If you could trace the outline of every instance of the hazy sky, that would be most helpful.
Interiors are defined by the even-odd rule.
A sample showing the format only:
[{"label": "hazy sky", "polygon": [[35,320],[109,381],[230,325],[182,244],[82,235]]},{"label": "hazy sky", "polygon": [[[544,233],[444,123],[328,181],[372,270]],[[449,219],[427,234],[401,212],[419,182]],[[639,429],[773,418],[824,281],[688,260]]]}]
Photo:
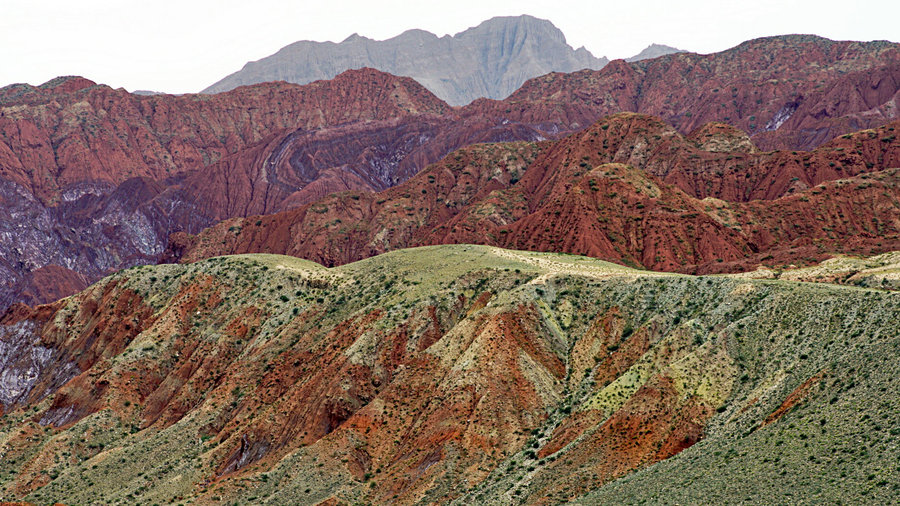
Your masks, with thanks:
[{"label": "hazy sky", "polygon": [[471,0],[436,1],[382,0],[345,1],[231,0],[0,0],[0,86],[18,82],[39,84],[59,75],[80,75],[118,88],[158,90],[173,93],[194,92],[241,68],[246,61],[260,59],[297,40],[340,41],[355,32],[376,39],[390,38],[409,28],[421,28],[440,35],[456,33],[494,16],[528,14],[551,21],[564,32],[572,47],[586,46],[594,55],[621,58],[634,55],[653,41],[701,53],[720,51],[752,38],[789,33],[813,33],[835,39],[900,41],[900,1],[720,0],[669,1],[657,0],[519,0],[515,1]]}]

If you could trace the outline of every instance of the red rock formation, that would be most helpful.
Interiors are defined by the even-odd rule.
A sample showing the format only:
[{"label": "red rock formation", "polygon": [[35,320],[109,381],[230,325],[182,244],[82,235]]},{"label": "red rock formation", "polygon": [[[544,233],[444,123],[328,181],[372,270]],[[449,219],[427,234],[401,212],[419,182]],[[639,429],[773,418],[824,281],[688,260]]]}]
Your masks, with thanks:
[{"label": "red rock formation", "polygon": [[[761,147],[813,147],[841,133],[885,123],[896,117],[898,53],[896,44],[837,42],[804,35],[753,40],[727,51],[707,56],[685,53],[632,63],[615,61],[602,70],[549,75],[534,79],[504,101],[481,100],[453,110],[413,81],[368,69],[347,72],[334,79],[301,86],[270,82],[217,95],[138,96],[73,77],[55,79],[40,87],[16,85],[0,89],[0,193],[15,194],[14,200],[31,199],[25,228],[0,216],[0,229],[9,229],[21,251],[0,246],[0,308],[17,299],[30,271],[47,266],[65,266],[92,281],[111,270],[155,259],[174,231],[193,233],[222,219],[288,210],[344,190],[381,190],[399,183],[454,150],[474,143],[555,138],[584,128],[604,115],[621,111],[651,112],[675,127],[644,125],[617,138],[608,135],[607,161],[632,164],[696,196],[741,201],[757,198],[770,199],[832,179],[861,173],[858,156],[821,155],[822,161],[780,153],[778,162],[751,155],[752,148],[737,131],[701,130],[709,121],[726,121],[748,132]],[[117,186],[137,177],[161,185],[124,215],[114,203],[85,213],[95,222],[69,222],[71,215],[58,205],[88,198],[76,207],[97,205],[93,196],[110,196]],[[674,131],[714,137],[689,140],[700,145],[700,151],[690,151]],[[108,244],[114,234],[123,237],[120,245]],[[654,165],[642,165],[641,159],[652,155]],[[643,147],[626,144],[643,138]]]},{"label": "red rock formation", "polygon": [[434,160],[456,145],[443,147],[439,152],[412,153],[444,123],[450,108],[409,78],[397,78],[368,68],[344,73],[333,80],[299,86],[273,82],[216,95],[150,96],[133,95],[79,78],[59,78],[39,87],[15,84],[0,91],[0,232],[10,239],[0,246],[0,309],[17,300],[42,302],[73,293],[75,286],[59,277],[60,285],[35,292],[29,280],[36,269],[72,270],[90,283],[112,270],[155,260],[166,245],[169,234],[178,231],[196,232],[222,218],[281,210],[283,205],[295,206],[339,189],[381,189],[415,173],[415,164]]},{"label": "red rock formation", "polygon": [[712,122],[699,126],[685,137],[703,151],[712,152],[739,152],[754,153],[759,151],[752,142],[747,134],[733,126],[725,123]]},{"label": "red rock formation", "polygon": [[885,42],[838,42],[813,36],[794,35],[751,40],[726,51],[705,55],[681,53],[633,63],[614,61],[599,71],[586,70],[567,74],[550,74],[527,81],[520,89],[504,101],[477,101],[466,109],[481,114],[506,117],[511,121],[544,122],[569,131],[581,129],[603,116],[622,111],[638,112],[658,116],[684,134],[712,121],[726,122],[750,133],[756,144],[764,148],[811,149],[837,135],[880,125],[897,118],[896,94],[899,90],[896,76],[900,65],[900,51],[896,44]]},{"label": "red rock formation", "polygon": [[119,183],[134,176],[162,179],[172,174],[201,167],[258,142],[280,130],[316,129],[352,122],[395,119],[415,115],[440,115],[449,112],[449,107],[411,79],[397,77],[370,69],[361,69],[343,73],[334,79],[300,86],[279,82],[239,88],[219,95],[141,96],[95,84],[81,78],[62,78],[38,87],[16,85],[0,90],[0,177],[19,183],[46,202],[56,201],[68,186],[86,181]]},{"label": "red rock formation", "polygon": [[[440,143],[422,158],[414,159],[393,179],[396,183],[445,153],[469,143],[486,140],[482,132],[508,122],[537,127],[545,136],[585,128],[601,116],[627,110],[658,115],[684,134],[710,121],[725,121],[753,134],[765,146],[778,145],[795,149],[813,147],[838,134],[878,125],[895,118],[900,50],[891,43],[836,42],[810,36],[789,36],[753,40],[727,51],[706,55],[683,53],[632,63],[617,60],[601,70],[549,75],[531,80],[505,101],[481,100],[457,111],[463,119],[441,125],[440,131],[425,134],[456,138]],[[169,175],[202,167],[276,135],[368,121],[396,121],[402,118],[436,115],[455,118],[449,107],[409,78],[399,78],[370,69],[360,69],[305,86],[273,83],[244,87],[220,95],[139,96],[97,85],[83,78],[59,78],[39,87],[18,84],[0,90],[0,176],[23,185],[44,201],[54,201],[68,186],[86,181],[120,182],[135,176],[163,179]],[[510,132],[514,138],[492,140],[523,140],[523,136]],[[767,123],[781,125],[773,135]]]},{"label": "red rock formation", "polygon": [[[550,257],[460,246],[399,252],[331,271],[285,258],[222,258],[188,266],[147,266],[118,273],[67,299],[33,309],[19,304],[0,318],[3,370],[0,397],[4,425],[5,498],[84,501],[89,494],[101,502],[156,496],[198,503],[254,501],[264,494],[272,502],[291,504],[324,500],[407,504],[496,497],[507,492],[529,504],[555,504],[671,457],[707,438],[712,446],[696,448],[696,458],[754,430],[781,437],[800,420],[790,409],[808,401],[819,419],[829,416],[829,398],[878,400],[880,391],[867,381],[872,369],[849,369],[896,344],[896,297],[879,292],[717,278],[701,278],[607,271],[600,280],[588,271],[556,270]],[[823,364],[837,364],[852,373],[819,373]],[[851,384],[829,393],[839,377]],[[797,452],[774,443],[773,454]],[[858,421],[858,404],[845,408]],[[775,358],[793,367],[771,367]],[[760,350],[749,361],[744,350]],[[859,326],[834,325],[856,320]],[[839,342],[863,334],[859,341]]]},{"label": "red rock formation", "polygon": [[819,145],[842,134],[868,128],[872,128],[897,119],[900,106],[900,66],[893,64],[882,67],[852,73],[810,94],[790,117],[775,131],[758,134],[757,141],[771,148],[788,149]]},{"label": "red rock formation", "polygon": [[825,371],[821,371],[805,381],[787,396],[782,404],[765,419],[760,425],[764,427],[777,421],[791,410],[795,408],[798,404],[802,403],[809,394],[811,390],[819,384],[825,374]]},{"label": "red rock formation", "polygon": [[[776,264],[811,263],[838,252],[868,254],[900,248],[900,223],[896,222],[898,170],[883,170],[900,164],[900,141],[890,136],[900,123],[843,137],[813,152],[731,153],[702,151],[656,118],[623,113],[604,119],[585,131],[555,143],[482,146],[464,149],[432,166],[404,184],[378,194],[352,193],[334,195],[290,212],[223,222],[194,237],[176,236],[171,257],[191,261],[220,254],[258,252],[290,254],[334,266],[394,249],[429,244],[472,243],[497,245],[517,249],[576,253],[656,270],[691,272],[731,272],[753,268],[761,262]],[[739,201],[766,196],[769,201],[729,202],[713,199],[697,200],[710,194]],[[684,189],[666,184],[658,178],[673,182]]]}]

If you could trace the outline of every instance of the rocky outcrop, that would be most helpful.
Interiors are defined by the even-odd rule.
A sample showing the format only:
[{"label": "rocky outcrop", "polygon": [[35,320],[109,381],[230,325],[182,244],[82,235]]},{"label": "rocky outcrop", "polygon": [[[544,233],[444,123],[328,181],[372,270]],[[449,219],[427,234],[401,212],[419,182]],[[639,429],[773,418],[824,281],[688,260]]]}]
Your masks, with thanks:
[{"label": "rocky outcrop", "polygon": [[80,372],[76,364],[62,357],[63,353],[46,342],[42,338],[43,327],[60,306],[44,306],[34,309],[20,304],[9,308],[0,318],[0,413],[4,413],[16,407],[40,399],[53,392]]},{"label": "rocky outcrop", "polygon": [[759,151],[746,133],[730,125],[722,123],[708,123],[699,127],[686,136],[688,140],[693,142],[700,150],[710,152],[734,152],[755,153]]},{"label": "rocky outcrop", "polygon": [[0,403],[5,411],[24,398],[30,393],[42,371],[47,365],[52,354],[52,350],[42,346],[35,339],[35,322],[25,321],[14,324],[4,326],[0,340],[0,397]]},{"label": "rocky outcrop", "polygon": [[271,56],[246,64],[243,68],[205,89],[202,93],[219,93],[241,86],[270,81],[285,81],[300,84],[331,78],[349,69],[372,67],[392,74],[411,77],[451,105],[465,105],[480,97],[504,99],[529,79],[551,72],[569,72],[586,68],[600,69],[608,62],[605,58],[596,58],[583,47],[576,50],[568,45],[563,34],[548,21],[523,15],[516,17],[496,17],[455,35],[440,37],[422,30],[410,30],[390,39],[378,41],[354,34],[340,43],[302,41],[286,46]]},{"label": "rocky outcrop", "polygon": [[154,262],[168,245],[168,236],[179,231],[199,231],[215,222],[201,215],[193,205],[169,198],[164,184],[145,178],[132,178],[115,187],[105,183],[79,185],[81,196],[52,207],[45,206],[19,185],[0,181],[0,197],[4,204],[0,209],[0,263],[0,308],[17,301],[40,303],[70,295],[110,272],[126,267]]}]

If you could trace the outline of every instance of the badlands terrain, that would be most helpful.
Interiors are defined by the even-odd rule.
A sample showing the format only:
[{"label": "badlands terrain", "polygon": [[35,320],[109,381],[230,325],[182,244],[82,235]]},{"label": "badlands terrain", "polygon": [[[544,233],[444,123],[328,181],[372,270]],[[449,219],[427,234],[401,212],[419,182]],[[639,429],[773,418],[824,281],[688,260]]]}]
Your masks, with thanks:
[{"label": "badlands terrain", "polygon": [[550,22],[524,16],[494,19],[451,37],[413,30],[382,42],[355,35],[340,43],[296,42],[195,94],[131,93],[75,76],[0,88],[0,500],[20,504],[891,504],[900,494],[900,405],[895,372],[900,343],[900,44],[886,41],[835,41],[807,34],[752,39],[726,51],[702,55],[655,44],[633,58],[611,62],[570,46]]}]

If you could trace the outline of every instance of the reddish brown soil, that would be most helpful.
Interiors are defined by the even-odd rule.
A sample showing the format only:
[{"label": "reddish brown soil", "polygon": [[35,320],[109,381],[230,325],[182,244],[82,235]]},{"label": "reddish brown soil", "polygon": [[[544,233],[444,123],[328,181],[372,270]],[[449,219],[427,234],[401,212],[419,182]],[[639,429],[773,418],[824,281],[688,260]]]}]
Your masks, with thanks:
[{"label": "reddish brown soil", "polygon": [[594,411],[583,412],[567,419],[567,428],[557,431],[546,455],[552,455],[552,450],[560,448],[580,435],[584,437],[561,458],[547,464],[549,474],[555,477],[554,482],[534,492],[527,503],[553,504],[563,499],[577,498],[588,491],[616,478],[674,455],[698,442],[703,436],[704,423],[714,414],[714,408],[695,398],[680,399],[671,379],[664,376],[659,376],[638,390],[621,409],[607,419]]},{"label": "reddish brown soil", "polygon": [[[523,503],[552,504],[577,497],[612,480],[678,454],[705,438],[707,425],[724,399],[733,399],[739,369],[729,353],[731,330],[701,326],[699,332],[719,335],[698,345],[696,324],[672,324],[671,316],[648,308],[643,322],[626,305],[601,308],[610,283],[641,283],[630,293],[645,295],[652,280],[603,280],[596,284],[564,275],[541,282],[527,273],[478,268],[416,299],[396,299],[362,283],[378,279],[378,273],[399,276],[400,290],[416,288],[387,262],[342,286],[328,272],[318,285],[294,278],[295,273],[238,259],[219,259],[200,266],[132,269],[99,283],[66,300],[34,308],[18,304],[0,317],[0,338],[32,321],[33,337],[53,355],[47,363],[33,363],[37,382],[25,399],[10,406],[15,425],[4,442],[4,457],[16,462],[15,475],[4,485],[15,498],[53,485],[51,471],[102,473],[108,456],[134,467],[134,455],[120,447],[165,439],[164,452],[180,453],[186,444],[203,446],[184,459],[203,472],[188,495],[201,504],[248,497],[246,483],[309,487],[324,481],[330,503],[445,503],[480,484],[490,488],[496,478],[517,480],[531,471]],[[754,425],[773,422],[805,399],[825,373],[818,373],[788,394],[766,396]],[[622,389],[618,402],[591,404],[597,393],[642,359],[648,359],[647,376]],[[121,436],[103,449],[90,431],[112,430]],[[179,466],[156,453],[153,465]],[[623,171],[624,185],[645,182]],[[580,327],[565,323],[565,315],[577,315]],[[733,284],[723,281],[728,298],[734,296]],[[696,284],[680,295],[692,300]],[[594,288],[583,298],[569,294]],[[280,305],[278,294],[293,294]]]},{"label": "reddish brown soil", "polygon": [[[312,444],[321,455],[343,455],[337,471],[359,479],[379,469],[378,484],[367,490],[370,500],[381,502],[395,496],[402,502],[412,502],[444,475],[461,473],[456,464],[463,465],[467,476],[482,479],[497,460],[516,452],[527,432],[545,418],[548,400],[535,390],[528,368],[532,362],[559,380],[565,375],[565,365],[538,331],[543,321],[537,309],[529,306],[489,316],[477,312],[490,298],[488,291],[452,310],[431,308],[415,311],[397,327],[380,328],[384,311],[368,312],[323,328],[321,310],[299,313],[280,333],[261,344],[252,345],[267,315],[252,305],[243,305],[239,314],[219,315],[221,285],[208,276],[198,276],[178,290],[162,310],[154,314],[135,293],[119,288],[116,282],[101,283],[76,296],[78,310],[63,316],[64,329],[50,322],[40,333],[45,345],[60,351],[56,364],[43,369],[31,403],[52,392],[52,402],[36,417],[62,430],[88,415],[106,408],[129,418],[139,413],[140,428],[163,429],[183,419],[188,412],[225,406],[211,423],[203,427],[197,437],[207,437],[216,450],[208,457],[216,464],[209,482],[226,486]],[[456,370],[428,350],[452,325],[477,313],[465,345],[492,350],[476,356],[470,372]],[[54,322],[56,308],[46,306],[33,310],[21,305],[5,316],[2,325],[42,316]],[[113,361],[140,331],[153,338],[141,344],[144,353],[124,368]],[[62,386],[47,389],[54,368],[73,362],[81,372]],[[16,478],[21,495],[42,486],[31,478],[48,479],[37,464]],[[365,364],[351,358],[348,350],[363,334],[375,334],[375,348],[365,352]],[[204,340],[191,330],[195,321],[219,329],[214,340]],[[20,444],[26,449],[35,434],[23,431]]]},{"label": "reddish brown soil", "polygon": [[89,286],[89,281],[84,275],[57,265],[48,265],[30,272],[21,282],[17,290],[21,295],[21,299],[25,304],[36,305],[49,300],[56,300],[80,291]]}]

